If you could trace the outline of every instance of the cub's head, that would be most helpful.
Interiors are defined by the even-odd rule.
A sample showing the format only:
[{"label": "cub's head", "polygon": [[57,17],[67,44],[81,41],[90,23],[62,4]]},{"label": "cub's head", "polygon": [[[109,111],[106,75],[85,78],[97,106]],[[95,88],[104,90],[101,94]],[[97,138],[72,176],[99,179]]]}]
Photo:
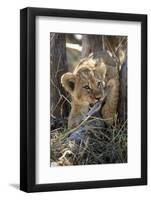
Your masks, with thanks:
[{"label": "cub's head", "polygon": [[89,105],[92,104],[92,105],[98,101],[104,98],[104,91],[105,81],[104,83],[106,72],[106,68],[104,64],[105,63],[98,64],[94,63],[92,66],[92,63],[88,65],[88,63],[82,63],[81,65],[77,67],[73,73],[69,72],[62,75],[61,80],[62,85],[65,89],[66,91],[70,93],[71,96],[73,101],[77,102],[79,104],[85,104]]}]

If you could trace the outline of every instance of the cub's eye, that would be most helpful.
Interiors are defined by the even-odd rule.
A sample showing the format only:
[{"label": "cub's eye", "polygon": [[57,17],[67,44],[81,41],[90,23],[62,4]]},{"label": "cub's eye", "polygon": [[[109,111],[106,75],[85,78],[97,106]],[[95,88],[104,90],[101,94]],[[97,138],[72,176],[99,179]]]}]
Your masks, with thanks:
[{"label": "cub's eye", "polygon": [[99,81],[97,84],[99,87],[103,84]]},{"label": "cub's eye", "polygon": [[84,87],[82,88],[89,89],[91,88],[87,85],[86,86],[82,86]]},{"label": "cub's eye", "polygon": [[104,81],[100,81],[96,84],[98,84],[98,87],[102,87],[100,86],[105,87],[105,82]]}]

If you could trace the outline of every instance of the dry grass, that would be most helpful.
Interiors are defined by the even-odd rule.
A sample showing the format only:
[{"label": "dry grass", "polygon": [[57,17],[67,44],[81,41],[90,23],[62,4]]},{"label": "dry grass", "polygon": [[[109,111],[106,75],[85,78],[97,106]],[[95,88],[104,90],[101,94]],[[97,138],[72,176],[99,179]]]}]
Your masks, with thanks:
[{"label": "dry grass", "polygon": [[84,125],[83,130],[75,135],[69,134],[69,131],[67,129],[61,130],[54,130],[51,134],[51,166],[80,165],[98,164],[117,163],[123,163],[127,162],[127,121],[121,124],[117,121],[115,126],[111,127],[104,126],[103,122],[100,118],[96,118],[91,117]]}]

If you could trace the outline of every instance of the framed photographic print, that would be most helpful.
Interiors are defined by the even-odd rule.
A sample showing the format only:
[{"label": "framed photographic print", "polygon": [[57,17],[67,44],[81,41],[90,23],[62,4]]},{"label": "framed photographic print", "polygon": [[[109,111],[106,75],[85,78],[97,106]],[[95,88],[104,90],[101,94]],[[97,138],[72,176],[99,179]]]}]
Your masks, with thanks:
[{"label": "framed photographic print", "polygon": [[20,15],[20,128],[20,189],[27,192],[33,192],[78,189],[128,186],[137,185],[147,185],[147,16],[140,14],[133,14],[98,12],[39,8],[26,8],[21,10]]}]

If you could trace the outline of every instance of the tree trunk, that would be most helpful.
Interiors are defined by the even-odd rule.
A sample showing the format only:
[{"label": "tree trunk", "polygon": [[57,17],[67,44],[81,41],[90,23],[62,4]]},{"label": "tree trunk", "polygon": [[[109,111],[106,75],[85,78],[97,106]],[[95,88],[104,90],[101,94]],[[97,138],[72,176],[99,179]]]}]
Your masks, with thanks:
[{"label": "tree trunk", "polygon": [[118,110],[119,118],[121,122],[125,122],[127,119],[127,55],[125,60],[126,61],[122,64],[119,76],[120,78],[120,86],[119,99]]},{"label": "tree trunk", "polygon": [[67,116],[66,107],[66,102],[62,95],[66,96],[65,92],[62,87],[61,84],[60,80],[63,73],[67,72],[68,68],[67,66],[66,49],[65,45],[66,43],[65,38],[65,34],[55,33],[50,33],[50,106],[51,116],[60,117]]},{"label": "tree trunk", "polygon": [[103,40],[103,36],[97,35],[83,35],[82,40],[82,58],[90,56],[88,55],[92,53],[94,54],[94,57],[96,55],[104,49],[103,44],[104,43]]}]

